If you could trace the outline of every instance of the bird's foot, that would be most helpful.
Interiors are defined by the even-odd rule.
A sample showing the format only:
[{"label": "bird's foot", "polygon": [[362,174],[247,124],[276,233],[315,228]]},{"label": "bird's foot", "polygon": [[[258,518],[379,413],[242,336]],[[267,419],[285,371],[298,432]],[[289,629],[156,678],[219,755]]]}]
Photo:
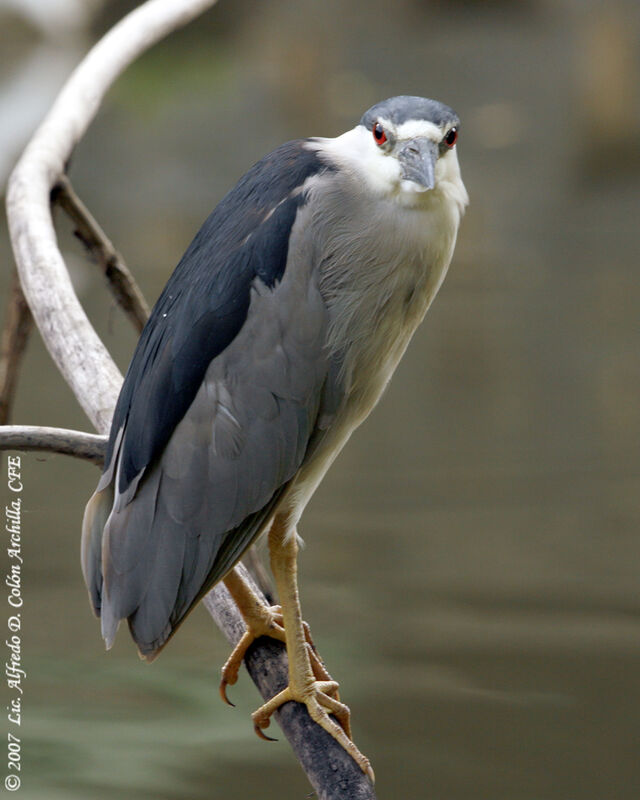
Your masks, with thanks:
[{"label": "bird's foot", "polygon": [[233,705],[226,695],[226,687],[237,682],[239,670],[248,649],[255,640],[262,636],[268,636],[285,643],[285,634],[279,607],[271,607],[261,604],[253,609],[250,617],[243,613],[247,629],[225,663],[222,668],[219,690],[222,698],[228,705]]},{"label": "bird's foot", "polygon": [[338,683],[331,680],[319,680],[309,673],[301,688],[296,688],[291,684],[254,712],[252,716],[256,733],[263,739],[272,740],[262,732],[269,726],[272,714],[283,704],[290,701],[302,702],[306,707],[311,718],[332,736],[341,745],[373,782],[374,774],[369,760],[360,752],[351,739],[350,720],[350,709],[337,699]]},{"label": "bird's foot", "polygon": [[269,636],[286,644],[289,670],[289,685],[257,710],[253,715],[254,727],[260,738],[269,739],[262,731],[269,726],[272,714],[283,704],[290,701],[303,703],[312,719],[331,735],[356,762],[361,769],[373,782],[373,771],[369,761],[357,748],[351,739],[350,716],[349,708],[340,701],[337,682],[332,680],[313,644],[308,625],[302,620],[296,582],[297,537],[286,535],[289,529],[276,521],[269,532],[271,562],[282,606],[266,606],[234,569],[225,577],[224,582],[242,614],[247,630],[223,667],[220,693],[227,703],[226,686],[236,683],[240,666],[251,643],[260,636]]},{"label": "bird's foot", "polygon": [[[222,668],[219,690],[222,698],[228,705],[233,705],[226,693],[226,687],[237,683],[239,670],[248,649],[255,640],[262,636],[268,636],[286,644],[285,633],[282,614],[280,606],[271,606],[261,605],[252,609],[251,617],[245,616],[245,621],[247,629]],[[313,674],[316,680],[335,684],[334,698],[339,701],[338,684],[333,682],[325,666],[314,645],[308,624],[303,622],[305,641]],[[347,735],[351,736],[347,721]]]}]

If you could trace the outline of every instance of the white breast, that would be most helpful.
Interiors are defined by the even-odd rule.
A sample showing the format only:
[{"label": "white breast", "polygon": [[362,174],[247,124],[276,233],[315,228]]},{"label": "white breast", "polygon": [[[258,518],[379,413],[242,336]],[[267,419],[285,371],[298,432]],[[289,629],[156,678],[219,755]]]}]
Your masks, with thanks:
[{"label": "white breast", "polygon": [[433,192],[429,202],[418,208],[401,207],[394,201],[378,200],[373,202],[368,198],[351,199],[346,205],[351,211],[339,228],[329,233],[329,255],[322,267],[321,288],[330,312],[329,349],[340,356],[352,412],[359,422],[370,412],[392,374],[410,339],[443,282],[453,253],[460,216],[457,206],[449,201],[446,195]]},{"label": "white breast", "polygon": [[316,186],[312,203],[316,241],[320,263],[320,285],[330,316],[328,347],[341,363],[345,399],[321,445],[297,476],[289,499],[293,515],[298,518],[326,471],[353,431],[368,415],[378,401],[416,329],[444,280],[453,253],[462,207],[445,191],[434,190],[420,208],[404,208],[395,201],[380,199],[373,200],[351,182],[340,184],[334,182]]}]

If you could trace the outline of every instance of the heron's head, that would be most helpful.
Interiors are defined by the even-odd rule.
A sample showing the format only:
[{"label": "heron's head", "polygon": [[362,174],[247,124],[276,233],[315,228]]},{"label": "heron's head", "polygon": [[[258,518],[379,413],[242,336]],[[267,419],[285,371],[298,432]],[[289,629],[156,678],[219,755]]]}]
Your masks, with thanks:
[{"label": "heron's head", "polygon": [[430,99],[412,96],[396,96],[376,104],[365,113],[356,127],[333,140],[333,145],[328,148],[344,168],[349,169],[375,194],[392,198],[406,206],[417,206],[429,203],[434,194],[445,194],[462,208],[468,203],[468,197],[461,179],[456,147],[460,130],[460,122],[456,113],[446,105]]}]

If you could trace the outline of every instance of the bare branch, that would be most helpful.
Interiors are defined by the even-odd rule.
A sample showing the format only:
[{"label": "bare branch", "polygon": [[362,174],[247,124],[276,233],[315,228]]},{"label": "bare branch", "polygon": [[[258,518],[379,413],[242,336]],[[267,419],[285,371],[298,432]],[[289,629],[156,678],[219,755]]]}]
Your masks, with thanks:
[{"label": "bare branch", "polygon": [[50,192],[63,174],[72,151],[92,120],[108,88],[133,60],[165,35],[183,25],[214,4],[216,0],[149,0],[111,29],[89,53],[68,80],[49,113],[26,148],[8,182],[7,203],[10,233],[23,290],[44,341],[59,369],[93,424],[100,433],[107,433],[123,377],[91,325],[73,290],[67,270],[58,247],[51,217]]},{"label": "bare branch", "polygon": [[100,265],[108,281],[109,286],[115,298],[140,334],[150,314],[149,308],[137,284],[122,258],[92,215],[76,194],[66,176],[62,176],[52,190],[51,200],[66,212],[75,225],[75,234]]},{"label": "bare branch", "polygon": [[0,450],[14,450],[55,452],[88,460],[99,466],[103,465],[106,448],[107,437],[97,434],[93,434],[67,429],[37,426],[15,426],[0,426]]},{"label": "bare branch", "polygon": [[[9,181],[7,203],[10,235],[24,293],[43,338],[57,366],[96,429],[102,434],[108,433],[122,378],[111,357],[92,327],[73,290],[66,267],[58,246],[51,216],[50,193],[63,176],[65,166],[74,148],[93,118],[105,93],[121,72],[139,55],[163,37],[214,4],[215,0],[150,0],[122,20],[94,47],[73,73],[48,115],[25,150]],[[309,720],[307,710],[302,704],[286,703],[276,717],[299,754],[304,750],[315,754],[302,759],[306,769],[314,759],[321,759],[327,786],[318,784],[320,769],[310,777],[321,800],[363,800],[376,797],[365,775],[337,742]],[[263,687],[262,677],[277,674],[283,653],[269,640],[255,642],[247,658],[252,676]],[[213,610],[229,641],[236,642],[242,630],[237,624],[237,610],[222,586],[216,586],[207,599],[207,607]]]},{"label": "bare branch", "polygon": [[0,425],[5,425],[9,420],[13,403],[19,370],[33,322],[31,313],[24,297],[15,269],[12,275],[0,348]]}]

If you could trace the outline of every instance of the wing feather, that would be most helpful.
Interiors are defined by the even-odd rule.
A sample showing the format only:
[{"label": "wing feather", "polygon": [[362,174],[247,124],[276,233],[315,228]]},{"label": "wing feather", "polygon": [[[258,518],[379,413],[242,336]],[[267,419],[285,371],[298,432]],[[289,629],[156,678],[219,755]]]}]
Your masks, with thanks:
[{"label": "wing feather", "polygon": [[230,569],[265,526],[303,460],[314,431],[328,366],[325,350],[327,312],[316,281],[311,253],[297,245],[295,264],[288,261],[289,241],[298,240],[305,221],[304,194],[291,191],[322,166],[296,142],[267,158],[285,159],[292,166],[282,186],[260,183],[266,164],[257,165],[210,217],[168,283],[144,331],[125,380],[114,418],[106,471],[87,509],[83,530],[83,567],[94,605],[102,617],[103,635],[110,646],[120,620],[125,618],[143,656],[153,657],[204,593]]}]

